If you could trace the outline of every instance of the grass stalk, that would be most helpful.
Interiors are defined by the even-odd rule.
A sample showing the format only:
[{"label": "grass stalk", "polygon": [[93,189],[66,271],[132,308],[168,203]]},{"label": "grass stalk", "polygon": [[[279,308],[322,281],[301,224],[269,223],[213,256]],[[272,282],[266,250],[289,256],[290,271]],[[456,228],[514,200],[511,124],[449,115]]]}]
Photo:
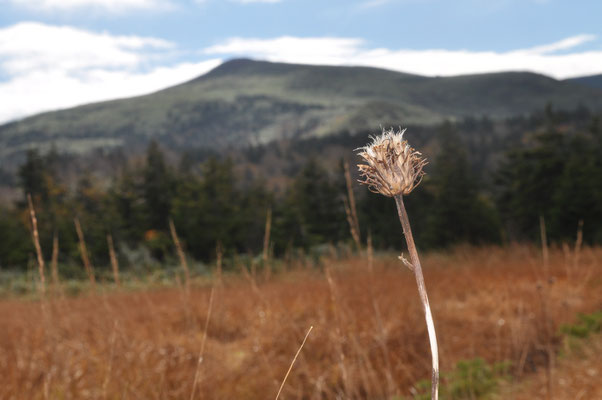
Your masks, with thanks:
[{"label": "grass stalk", "polygon": [[347,192],[347,196],[343,199],[348,223],[350,228],[350,232],[355,243],[357,247],[358,251],[361,251],[361,238],[360,229],[355,199],[352,184],[348,163],[346,161],[344,164],[344,172],[346,184]]},{"label": "grass stalk", "polygon": [[580,219],[578,225],[578,229],[575,244],[573,263],[573,269],[577,270],[580,260],[581,250],[583,242],[583,226],[584,222],[583,219]]},{"label": "grass stalk", "polygon": [[94,269],[90,261],[88,254],[84,235],[78,218],[74,218],[74,222],[79,242],[80,253],[84,266],[92,287],[95,287],[95,282],[96,284],[95,278]]},{"label": "grass stalk", "polygon": [[293,366],[306,342],[306,341],[310,334],[313,328],[311,325],[305,336],[291,363],[283,380],[281,384],[275,399],[276,400],[279,398],[286,381],[293,367]]},{"label": "grass stalk", "polygon": [[216,247],[216,277],[217,283],[220,287],[221,286],[223,285],[222,278],[222,274],[223,254],[223,250],[222,246],[221,241],[218,241]]},{"label": "grass stalk", "polygon": [[39,240],[39,234],[37,224],[37,220],[31,196],[29,193],[27,197],[30,215],[32,226],[32,232],[33,240],[36,252],[38,264],[38,268],[40,280],[39,289],[41,296],[44,297],[45,293],[45,265],[41,248]]},{"label": "grass stalk", "polygon": [[548,309],[548,300],[549,296],[548,289],[543,285],[538,285],[537,290],[541,307],[542,320],[544,328],[545,342],[543,346],[546,353],[546,399],[551,400],[553,397],[553,373],[555,362],[555,354],[553,344],[553,330],[549,316]]},{"label": "grass stalk", "polygon": [[53,244],[51,262],[51,269],[52,283],[55,290],[59,287],[58,263],[59,245],[58,234],[55,230],[53,237]]},{"label": "grass stalk", "polygon": [[540,215],[539,219],[540,225],[540,235],[542,248],[542,252],[544,268],[545,273],[547,278],[549,266],[549,254],[547,238],[545,219],[543,215]]},{"label": "grass stalk", "polygon": [[119,265],[118,260],[115,253],[113,240],[111,234],[107,234],[107,241],[109,252],[112,269],[114,281],[117,286],[121,286],[120,282],[119,273]]},{"label": "grass stalk", "polygon": [[397,194],[395,197],[399,217],[403,230],[409,251],[411,262],[410,268],[414,272],[425,315],[430,344],[432,359],[432,369],[431,398],[434,400],[438,399],[439,371],[438,349],[435,328],[430,307],[421,266],[417,250],[414,241],[409,220],[403,201],[402,194]]},{"label": "grass stalk", "polygon": [[263,248],[262,258],[263,262],[263,266],[265,270],[266,279],[270,277],[271,273],[271,268],[269,264],[270,248],[270,239],[271,229],[272,215],[272,211],[271,207],[267,209],[265,229],[264,233]]},{"label": "grass stalk", "polygon": [[208,309],[207,314],[205,321],[202,341],[201,342],[201,347],[199,351],[193,384],[191,393],[190,400],[193,400],[200,377],[201,365],[202,364],[207,336],[208,328],[211,315],[212,308],[215,288],[213,286],[210,293]]},{"label": "grass stalk", "polygon": [[367,237],[367,252],[368,268],[371,275],[372,277],[374,274],[374,266],[373,268],[374,260],[374,251],[371,232],[369,230]]},{"label": "grass stalk", "polygon": [[110,340],[110,344],[109,361],[107,369],[105,373],[105,376],[103,380],[102,391],[102,398],[106,400],[107,398],[107,389],[111,378],[113,367],[114,358],[115,350],[115,346],[117,331],[117,326],[118,324],[116,320],[114,323],[113,329]]},{"label": "grass stalk", "polygon": [[169,224],[170,230],[173,242],[174,242],[181,265],[184,271],[185,277],[185,284],[186,292],[190,294],[190,274],[186,257],[181,244],[174,224],[172,219],[170,217]]}]

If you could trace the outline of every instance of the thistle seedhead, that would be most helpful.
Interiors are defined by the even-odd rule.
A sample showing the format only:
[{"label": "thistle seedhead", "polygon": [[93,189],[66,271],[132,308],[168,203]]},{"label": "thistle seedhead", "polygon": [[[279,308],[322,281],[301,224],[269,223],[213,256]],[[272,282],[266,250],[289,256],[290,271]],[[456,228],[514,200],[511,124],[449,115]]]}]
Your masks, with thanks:
[{"label": "thistle seedhead", "polygon": [[373,142],[369,145],[358,149],[360,155],[367,164],[359,164],[358,167],[363,178],[359,182],[368,186],[373,193],[380,193],[386,196],[391,197],[401,194],[407,195],[420,183],[424,174],[423,168],[427,163],[422,154],[411,147],[403,137],[405,129],[397,132],[392,129],[388,131],[383,131],[379,137],[372,137]]}]

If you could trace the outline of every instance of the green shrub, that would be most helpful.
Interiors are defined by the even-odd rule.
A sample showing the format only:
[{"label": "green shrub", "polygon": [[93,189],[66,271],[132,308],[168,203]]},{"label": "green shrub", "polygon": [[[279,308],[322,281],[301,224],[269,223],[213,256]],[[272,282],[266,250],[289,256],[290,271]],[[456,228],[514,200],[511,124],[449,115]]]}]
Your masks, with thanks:
[{"label": "green shrub", "polygon": [[[453,371],[442,374],[442,383],[440,387],[440,400],[485,399],[493,393],[496,389],[500,380],[505,379],[508,375],[510,366],[510,362],[501,362],[490,365],[484,360],[480,358],[476,358],[471,360],[465,360],[459,361]],[[430,380],[421,380],[413,387],[416,393],[412,398],[416,400],[427,400],[431,398],[430,395],[431,384]]]},{"label": "green shrub", "polygon": [[560,327],[560,332],[566,335],[579,338],[583,338],[587,337],[592,333],[597,333],[601,331],[602,323],[602,311],[598,311],[591,314],[587,314],[579,313],[578,316],[579,322],[575,324],[565,324]]}]

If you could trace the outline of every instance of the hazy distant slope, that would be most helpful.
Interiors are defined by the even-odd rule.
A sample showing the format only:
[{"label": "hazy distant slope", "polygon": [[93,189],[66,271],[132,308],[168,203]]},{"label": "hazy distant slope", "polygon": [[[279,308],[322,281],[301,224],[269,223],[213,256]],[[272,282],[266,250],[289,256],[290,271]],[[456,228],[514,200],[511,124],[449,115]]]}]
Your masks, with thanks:
[{"label": "hazy distant slope", "polygon": [[599,89],[602,89],[602,74],[598,74],[600,75],[596,75],[581,77],[573,78],[566,80],[573,83],[577,83],[586,86]]},{"label": "hazy distant slope", "polygon": [[424,124],[436,123],[446,118],[487,115],[494,118],[526,113],[552,102],[556,108],[575,108],[579,103],[595,109],[602,109],[602,90],[530,73],[501,73],[439,78],[430,78],[373,68],[316,66],[261,62],[241,59],[225,63],[205,75],[183,84],[145,96],[86,105],[66,110],[41,114],[0,127],[0,156],[8,156],[29,147],[47,147],[53,144],[62,152],[83,152],[94,148],[144,144],[151,136],[173,147],[207,146],[216,147],[244,145],[297,135],[322,135],[345,129],[353,131],[385,125]]}]

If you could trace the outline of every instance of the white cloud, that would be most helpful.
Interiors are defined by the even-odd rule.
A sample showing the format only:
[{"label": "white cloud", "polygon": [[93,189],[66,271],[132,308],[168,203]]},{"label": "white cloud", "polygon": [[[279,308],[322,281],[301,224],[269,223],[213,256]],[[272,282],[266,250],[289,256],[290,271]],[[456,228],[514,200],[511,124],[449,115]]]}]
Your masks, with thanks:
[{"label": "white cloud", "polygon": [[369,48],[363,40],[354,38],[321,37],[303,38],[286,36],[270,39],[231,38],[221,43],[205,49],[206,54],[251,57],[273,61],[309,64],[370,66],[429,76],[449,76],[465,74],[512,71],[528,71],[545,74],[560,79],[602,73],[602,50],[556,53],[560,50],[569,50],[596,38],[592,35],[578,35],[553,43],[536,47],[503,52],[435,49],[420,50],[377,48]]},{"label": "white cloud", "polygon": [[597,36],[588,34],[584,34],[567,38],[550,44],[539,46],[534,47],[526,50],[526,52],[537,54],[541,54],[552,53],[562,50],[566,50],[580,45],[587,42],[595,40]]},{"label": "white cloud", "polygon": [[220,44],[214,45],[204,50],[206,54],[226,54],[240,56],[249,56],[261,59],[308,64],[323,64],[342,65],[346,64],[344,60],[357,57],[363,43],[362,39],[321,37],[317,38],[303,38],[285,36],[273,39],[259,39],[231,38]]},{"label": "white cloud", "polygon": [[175,46],[171,43],[158,38],[130,36],[112,36],[106,33],[99,34],[66,26],[53,26],[31,22],[17,24],[0,30],[0,55],[3,59],[0,63],[0,69],[11,75],[18,75],[41,70],[58,69],[68,71],[91,67],[132,67],[142,63],[143,54],[134,50],[162,50]]},{"label": "white cloud", "polygon": [[6,0],[16,6],[23,6],[31,9],[42,10],[62,10],[60,11],[79,9],[88,9],[93,8],[106,10],[112,12],[120,12],[132,10],[137,10],[160,9],[170,7],[171,4],[169,0]]},{"label": "white cloud", "polygon": [[117,36],[106,33],[96,33],[69,27],[62,27],[33,23],[22,23],[0,30],[0,76],[9,77],[0,81],[0,122],[44,111],[63,108],[91,102],[145,94],[189,80],[206,72],[221,63],[220,58],[194,63],[180,63],[169,66],[156,66],[154,60],[167,57],[175,48],[174,44],[158,38],[133,36]]}]

